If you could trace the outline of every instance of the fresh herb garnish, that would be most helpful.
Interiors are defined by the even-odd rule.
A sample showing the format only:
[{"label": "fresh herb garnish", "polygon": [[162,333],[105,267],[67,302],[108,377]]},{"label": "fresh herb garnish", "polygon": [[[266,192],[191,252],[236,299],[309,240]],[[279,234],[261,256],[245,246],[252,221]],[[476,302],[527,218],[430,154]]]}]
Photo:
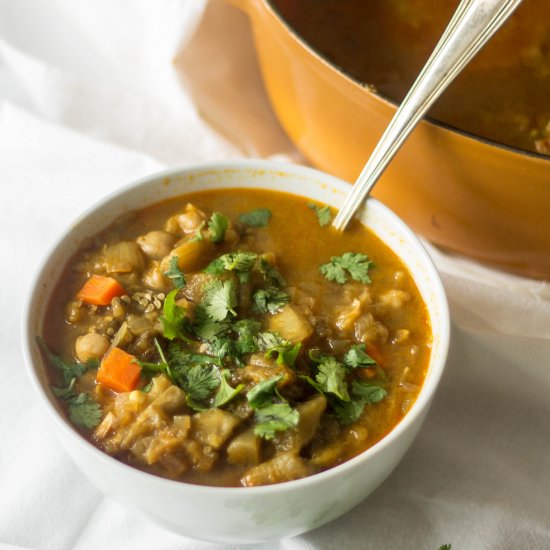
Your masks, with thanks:
[{"label": "fresh herb garnish", "polygon": [[213,407],[221,407],[225,405],[232,400],[244,389],[244,385],[240,384],[235,388],[231,387],[229,383],[230,377],[230,372],[226,369],[224,369],[221,374],[221,381],[219,389],[215,396],[213,403]]},{"label": "fresh herb garnish", "polygon": [[349,368],[367,368],[371,367],[375,369],[380,377],[385,381],[387,378],[385,372],[377,362],[365,352],[365,344],[359,344],[357,345],[353,345],[344,357],[344,364]]},{"label": "fresh herb garnish", "polygon": [[280,311],[286,303],[290,302],[290,297],[287,293],[275,288],[269,288],[267,289],[261,289],[255,292],[253,296],[253,310],[258,313],[262,314],[267,312],[274,314]]},{"label": "fresh herb garnish", "polygon": [[275,404],[271,404],[256,410],[255,415],[255,423],[254,433],[259,436],[265,439],[270,440],[274,438],[277,432],[285,431],[296,426],[299,420],[299,414],[297,410],[292,408],[286,403],[279,403]]},{"label": "fresh herb garnish", "polygon": [[188,369],[182,378],[181,385],[182,389],[187,393],[187,397],[194,401],[200,401],[209,396],[212,391],[220,385],[220,378],[217,370],[214,366],[210,367],[203,365],[195,365]]},{"label": "fresh herb garnish", "polygon": [[233,317],[237,315],[235,309],[237,302],[235,282],[231,280],[222,281],[218,280],[213,280],[205,285],[205,290],[202,304],[207,315],[214,321],[224,321],[230,313]]},{"label": "fresh herb garnish", "polygon": [[239,221],[244,224],[253,227],[262,227],[267,226],[272,215],[271,211],[266,208],[260,208],[241,214],[239,217]]},{"label": "fresh herb garnish", "polygon": [[320,226],[323,227],[331,223],[331,214],[329,206],[326,205],[322,207],[317,205],[311,202],[307,204],[310,209],[314,210],[317,216]]},{"label": "fresh herb garnish", "polygon": [[[265,439],[273,439],[277,432],[284,431],[297,425],[299,418],[299,414],[297,410],[292,408],[280,394],[277,389],[276,385],[284,377],[281,375],[276,377],[263,381],[258,384],[247,393],[247,399],[249,404],[255,411],[255,426],[254,430],[255,434]],[[283,402],[273,403],[274,398]]]},{"label": "fresh herb garnish", "polygon": [[332,256],[330,262],[320,266],[321,273],[330,281],[334,281],[340,284],[346,283],[348,279],[348,275],[355,280],[367,284],[371,282],[368,272],[373,263],[369,260],[367,255],[360,253],[355,253],[347,252],[340,256]]},{"label": "fresh herb garnish", "polygon": [[226,271],[235,271],[241,283],[246,283],[249,279],[251,271],[258,256],[255,252],[249,252],[238,251],[225,254],[212,261],[204,270],[204,272],[213,275],[221,275]]},{"label": "fresh herb garnish", "polygon": [[381,401],[387,394],[387,390],[377,384],[366,382],[362,382],[354,380],[352,384],[351,400],[348,401],[338,400],[331,404],[339,421],[345,425],[351,424],[359,418],[363,411],[365,406],[369,404],[375,404]]},{"label": "fresh herb garnish", "polygon": [[211,216],[208,224],[208,228],[211,241],[216,244],[224,241],[226,232],[229,226],[229,219],[223,214],[219,212],[214,212]]},{"label": "fresh herb garnish", "polygon": [[266,282],[271,286],[275,286],[281,288],[286,286],[286,282],[279,272],[266,258],[260,257],[258,264],[258,269],[263,276]]},{"label": "fresh herb garnish", "polygon": [[99,366],[99,360],[91,360],[85,363],[69,362],[52,353],[42,339],[37,336],[36,340],[48,360],[55,368],[59,370],[66,385],[65,387],[59,387],[51,386],[53,393],[62,399],[67,403],[70,420],[76,425],[88,429],[93,429],[98,425],[101,419],[101,407],[86,393],[76,393],[75,389],[76,379],[88,370]]},{"label": "fresh herb garnish", "polygon": [[196,230],[194,236],[190,239],[193,241],[203,241],[204,237],[202,231],[206,223],[204,219]]},{"label": "fresh herb garnish", "polygon": [[170,340],[177,338],[190,342],[190,338],[184,333],[184,328],[186,328],[188,321],[185,314],[186,310],[176,304],[176,300],[175,299],[179,289],[173,289],[165,298],[163,306],[163,314],[160,318],[164,328],[163,335]]},{"label": "fresh herb garnish", "polygon": [[180,269],[178,263],[178,256],[173,256],[170,260],[169,265],[169,269],[164,273],[172,282],[175,288],[179,289],[184,287],[186,283],[185,275]]},{"label": "fresh herb garnish", "polygon": [[347,372],[343,364],[339,362],[332,356],[323,356],[318,366],[318,372],[315,379],[322,391],[333,395],[343,401],[349,401],[350,399],[347,386],[346,377]]}]

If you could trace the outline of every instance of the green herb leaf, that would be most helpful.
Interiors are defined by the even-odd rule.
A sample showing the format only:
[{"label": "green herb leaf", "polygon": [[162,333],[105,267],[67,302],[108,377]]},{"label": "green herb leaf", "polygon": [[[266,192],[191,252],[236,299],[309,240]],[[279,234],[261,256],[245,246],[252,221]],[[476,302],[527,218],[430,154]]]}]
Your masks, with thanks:
[{"label": "green herb leaf", "polygon": [[185,315],[185,309],[179,306],[175,302],[175,298],[179,290],[180,289],[174,289],[165,298],[163,306],[163,316],[160,317],[164,329],[163,334],[167,339],[172,340],[176,338],[179,338],[190,343],[191,340],[184,334],[183,330],[187,322],[187,319]]},{"label": "green herb leaf", "polygon": [[323,227],[331,223],[331,214],[330,207],[326,205],[322,207],[311,202],[307,204],[310,209],[314,210],[317,216],[320,226]]},{"label": "green herb leaf", "polygon": [[182,383],[182,387],[192,401],[200,401],[209,396],[212,391],[220,385],[220,379],[217,368],[213,367],[209,368],[203,365],[195,365],[188,370]]},{"label": "green herb leaf", "polygon": [[285,304],[290,301],[290,297],[286,292],[273,288],[261,289],[255,292],[253,296],[253,309],[255,312],[263,314],[268,312],[274,314],[281,310]]},{"label": "green herb leaf", "polygon": [[388,394],[387,390],[379,385],[373,383],[353,380],[352,385],[352,395],[356,398],[361,398],[365,404],[374,404],[383,400]]},{"label": "green herb leaf", "polygon": [[343,401],[349,401],[350,399],[347,387],[346,376],[346,368],[332,356],[322,356],[321,362],[318,366],[318,372],[315,379],[324,392],[333,394],[334,395]]},{"label": "green herb leaf", "polygon": [[366,353],[365,349],[365,344],[360,344],[356,345],[353,345],[349,351],[345,355],[343,359],[346,366],[353,368],[365,368],[373,366],[377,364],[375,360]]},{"label": "green herb leaf", "polygon": [[258,264],[258,269],[263,276],[266,282],[271,286],[275,286],[281,288],[286,286],[286,282],[277,269],[268,261],[264,258],[260,257]]},{"label": "green herb leaf", "polygon": [[236,397],[244,388],[244,384],[240,384],[235,388],[231,387],[229,383],[230,377],[230,372],[226,369],[221,372],[221,383],[218,391],[215,396],[213,403],[213,407],[221,407],[225,405]]},{"label": "green herb leaf", "polygon": [[236,251],[219,256],[219,257],[211,262],[204,270],[205,273],[216,275],[222,275],[226,271],[236,271],[242,273],[249,272],[253,267],[258,255],[254,252]]},{"label": "green herb leaf", "polygon": [[173,256],[170,260],[169,265],[169,269],[164,273],[166,277],[170,278],[175,288],[179,289],[184,287],[186,283],[185,274],[179,269],[178,262],[178,256]]},{"label": "green herb leaf", "polygon": [[247,392],[246,397],[251,408],[256,409],[264,406],[270,403],[272,398],[276,395],[276,385],[284,376],[280,375],[263,381],[254,386],[252,389]]},{"label": "green herb leaf", "polygon": [[371,282],[368,272],[373,263],[369,260],[367,255],[360,253],[354,253],[348,252],[340,256],[332,256],[330,262],[320,266],[321,273],[330,281],[334,281],[340,284],[346,283],[348,279],[348,274],[355,280],[366,284]]},{"label": "green herb leaf", "polygon": [[85,373],[88,370],[99,366],[99,360],[90,360],[84,363],[66,361],[59,356],[52,354],[42,338],[36,336],[36,341],[49,362],[57,369],[61,372],[63,379],[66,384],[70,384],[73,379],[78,377]]},{"label": "green herb leaf", "polygon": [[210,236],[211,241],[216,244],[224,241],[226,231],[229,226],[229,219],[223,214],[219,212],[214,212],[210,218],[208,225]]},{"label": "green herb leaf", "polygon": [[236,350],[240,355],[255,352],[259,350],[257,339],[257,337],[261,328],[261,323],[251,319],[242,319],[231,325],[237,336],[236,345]]},{"label": "green herb leaf", "polygon": [[267,226],[272,215],[272,213],[269,209],[265,208],[259,208],[240,215],[239,217],[239,221],[244,224],[253,227],[262,227]]},{"label": "green herb leaf", "polygon": [[214,280],[205,285],[205,290],[202,304],[208,316],[215,321],[224,321],[229,314],[236,316],[237,314],[234,309],[237,303],[236,290],[234,281],[228,280],[224,281]]},{"label": "green herb leaf", "polygon": [[52,392],[53,390],[54,395],[63,399],[68,399],[72,398],[76,396],[74,389],[75,381],[76,383],[76,378],[72,378],[68,386],[64,387],[57,387],[51,386]]},{"label": "green herb leaf", "polygon": [[255,434],[265,439],[269,440],[274,438],[277,432],[284,431],[297,425],[299,420],[299,414],[297,410],[292,408],[286,403],[267,405],[256,410],[255,415],[255,420],[256,424],[254,430]]},{"label": "green herb leaf", "polygon": [[452,550],[452,545],[450,544],[445,544],[441,546],[440,546],[438,550]]},{"label": "green herb leaf", "polygon": [[98,425],[101,419],[101,406],[96,402],[87,393],[80,393],[75,398],[68,400],[69,416],[70,420],[76,425],[88,429],[93,429]]},{"label": "green herb leaf", "polygon": [[335,400],[331,402],[331,406],[334,411],[339,422],[344,425],[348,425],[358,420],[364,410],[365,402],[360,399],[358,400],[347,401]]},{"label": "green herb leaf", "polygon": [[202,221],[198,228],[196,230],[194,235],[191,240],[194,241],[203,241],[204,237],[202,231],[206,223],[205,221]]}]

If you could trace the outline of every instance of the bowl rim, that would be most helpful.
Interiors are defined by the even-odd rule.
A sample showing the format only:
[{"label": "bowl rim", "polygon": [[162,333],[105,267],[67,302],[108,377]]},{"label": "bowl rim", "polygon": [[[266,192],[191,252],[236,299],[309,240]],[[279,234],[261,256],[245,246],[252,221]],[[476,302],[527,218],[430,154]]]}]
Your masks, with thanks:
[{"label": "bowl rim", "polygon": [[[281,24],[302,48],[324,65],[354,86],[354,88],[367,92],[373,97],[397,110],[400,104],[395,100],[390,98],[375,88],[363,82],[344,70],[344,68],[336,64],[306,41],[282,14],[273,0],[261,0],[269,11]],[[550,156],[541,153],[502,143],[476,134],[441,121],[429,115],[424,115],[423,121],[450,132],[492,148],[521,156],[526,156],[543,162],[550,163]]]},{"label": "bowl rim", "polygon": [[[108,203],[121,200],[124,195],[137,188],[146,187],[164,179],[195,173],[257,170],[294,177],[302,177],[306,180],[320,180],[338,190],[349,190],[350,184],[341,179],[310,167],[261,159],[236,159],[192,164],[155,172],[125,184],[96,201],[58,233],[37,264],[28,286],[22,311],[21,328],[21,343],[25,366],[33,387],[57,427],[84,451],[108,466],[129,475],[174,488],[180,487],[192,493],[221,493],[228,497],[277,493],[299,489],[341,475],[345,475],[346,471],[356,468],[396,440],[430,405],[444,370],[449,350],[451,325],[448,304],[444,288],[436,268],[425,247],[404,221],[378,200],[369,197],[368,202],[389,218],[392,226],[397,228],[400,236],[408,238],[429,277],[439,313],[437,333],[441,352],[435,359],[431,355],[429,370],[416,400],[396,426],[375,444],[358,455],[336,466],[301,479],[269,485],[252,487],[224,487],[195,484],[161,477],[128,465],[100,450],[85,438],[53,404],[50,396],[38,373],[41,367],[34,364],[32,350],[35,343],[33,305],[41,290],[41,283],[48,268],[52,256],[70,235],[76,225],[83,222]],[[238,186],[227,186],[228,190]]]}]

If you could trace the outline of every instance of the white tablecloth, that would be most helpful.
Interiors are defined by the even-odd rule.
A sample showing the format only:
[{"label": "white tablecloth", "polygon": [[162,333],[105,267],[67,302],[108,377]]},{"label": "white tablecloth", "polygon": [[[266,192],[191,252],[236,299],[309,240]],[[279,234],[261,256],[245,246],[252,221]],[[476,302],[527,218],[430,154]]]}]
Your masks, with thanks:
[{"label": "white tablecloth", "polygon": [[[129,181],[167,166],[246,155],[301,159],[279,128],[263,94],[245,16],[215,0],[208,7],[200,0],[49,0],[0,0],[0,249],[2,256],[0,295],[0,547],[43,549],[190,549],[223,547],[181,538],[135,515],[101,495],[69,460],[50,431],[45,412],[30,387],[19,345],[20,309],[37,262],[62,229],[93,201]],[[249,547],[267,549],[436,549],[443,543],[453,543],[453,549],[549,549],[550,541],[550,289],[547,284],[506,276],[432,250],[448,291],[455,327],[449,364],[428,419],[410,451],[389,479],[357,508],[331,524],[300,537]]]}]

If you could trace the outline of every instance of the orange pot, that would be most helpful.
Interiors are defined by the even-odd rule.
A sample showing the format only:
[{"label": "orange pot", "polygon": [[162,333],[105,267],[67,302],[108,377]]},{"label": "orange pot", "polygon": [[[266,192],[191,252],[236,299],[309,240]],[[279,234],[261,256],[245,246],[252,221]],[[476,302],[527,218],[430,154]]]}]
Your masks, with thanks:
[{"label": "orange pot", "polygon": [[[387,204],[417,231],[439,246],[522,275],[550,279],[550,158],[494,144],[425,119],[418,125],[375,188],[374,195]],[[348,77],[317,54],[289,27],[267,0],[229,0],[249,14],[253,27],[256,47],[266,88],[276,114],[289,136],[311,162],[326,172],[354,181],[397,108],[394,104]]]}]

